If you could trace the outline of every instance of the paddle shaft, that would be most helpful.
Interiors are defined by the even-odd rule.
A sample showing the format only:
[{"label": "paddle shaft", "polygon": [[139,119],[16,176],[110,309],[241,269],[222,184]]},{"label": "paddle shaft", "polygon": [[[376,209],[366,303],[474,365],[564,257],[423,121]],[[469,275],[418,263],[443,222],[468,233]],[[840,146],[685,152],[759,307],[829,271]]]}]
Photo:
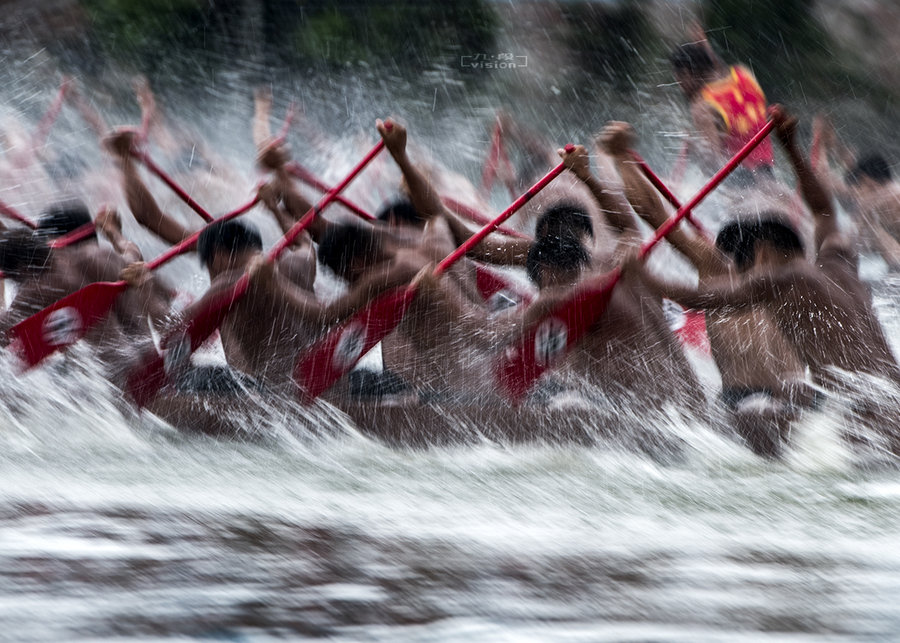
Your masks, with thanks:
[{"label": "paddle shaft", "polygon": [[661,239],[665,237],[668,233],[704,199],[726,178],[734,171],[737,167],[769,134],[775,127],[774,121],[769,120],[739,152],[734,156],[702,187],[700,191],[685,204],[681,206],[671,218],[658,229],[653,237],[643,245],[639,254],[639,258],[643,259]]},{"label": "paddle shaft", "polygon": [[311,207],[288,231],[272,249],[267,256],[267,261],[275,261],[287,247],[291,245],[296,239],[312,222],[317,214],[333,201],[335,201],[339,195],[356,177],[384,148],[384,141],[380,140],[352,170],[341,182],[330,189],[315,206]]},{"label": "paddle shaft", "polygon": [[[438,264],[434,271],[434,276],[439,276],[461,257],[466,254],[469,250],[480,242],[489,234],[521,208],[560,174],[566,169],[564,163],[560,163],[518,198],[505,210],[476,233]],[[570,144],[565,147],[568,152],[575,148]]]},{"label": "paddle shaft", "polygon": [[[196,243],[199,237],[208,226],[208,224],[168,250],[146,264],[147,269],[151,271],[166,263],[176,256],[190,250]],[[257,204],[260,200],[257,195],[253,199],[237,209],[209,222],[216,223],[226,221],[232,219],[245,213]]]},{"label": "paddle shaft", "polygon": [[0,213],[25,225],[33,229],[37,229],[37,223],[34,222],[28,219],[10,206],[0,201]]},{"label": "paddle shaft", "polygon": [[[632,150],[630,152],[635,161],[645,176],[657,190],[671,205],[677,209],[681,207],[679,199],[674,195],[660,178],[653,171],[642,157],[636,151]],[[701,224],[694,218],[693,213],[689,213],[686,218],[700,234],[709,239],[709,234]]]},{"label": "paddle shaft", "polygon": [[493,184],[495,175],[500,161],[501,129],[502,129],[499,116],[498,116],[493,129],[487,158],[482,173],[482,184],[481,188],[484,193],[489,193]]},{"label": "paddle shaft", "polygon": [[64,80],[56,96],[45,114],[37,126],[33,140],[35,147],[40,147],[45,143],[51,127],[58,117],[62,109],[64,101],[68,88],[68,81]]},{"label": "paddle shaft", "polygon": [[205,221],[210,222],[214,221],[214,217],[194,200],[192,197],[167,174],[144,152],[137,150],[132,150],[131,154],[140,161],[154,174],[161,180],[186,204],[204,219]]},{"label": "paddle shaft", "polygon": [[66,234],[59,237],[48,244],[51,249],[63,248],[78,242],[94,234],[96,229],[93,220]]},{"label": "paddle shaft", "polygon": [[[193,248],[203,231],[213,223],[227,221],[245,213],[259,202],[259,197],[255,196],[252,200],[235,210],[225,214],[211,222],[162,254],[147,262],[145,266],[148,271],[153,271],[179,255]],[[64,247],[84,238],[94,231],[94,224],[90,223],[83,226],[51,243],[52,248]],[[115,282],[105,282],[119,289],[124,290],[128,283],[123,280]]]},{"label": "paddle shaft", "polygon": [[[445,206],[481,225],[485,225],[491,220],[473,208],[458,201],[450,197],[440,197]],[[528,235],[508,227],[502,226],[497,226],[496,231],[507,236],[525,239],[531,239]]]},{"label": "paddle shaft", "polygon": [[[286,167],[288,172],[308,185],[326,194],[330,189],[326,184],[313,175],[313,174],[296,162],[291,162]],[[365,220],[372,221],[377,218],[357,205],[338,194],[334,200]]]}]

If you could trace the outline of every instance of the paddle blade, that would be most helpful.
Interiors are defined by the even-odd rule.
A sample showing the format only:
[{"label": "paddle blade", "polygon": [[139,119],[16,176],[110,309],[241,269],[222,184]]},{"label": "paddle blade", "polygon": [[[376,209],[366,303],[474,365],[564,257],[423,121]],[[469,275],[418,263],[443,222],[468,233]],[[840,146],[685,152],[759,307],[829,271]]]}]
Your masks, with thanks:
[{"label": "paddle blade", "polygon": [[159,392],[168,382],[171,373],[184,367],[193,352],[203,344],[223,322],[230,312],[234,304],[245,294],[249,287],[249,276],[245,273],[230,289],[211,297],[189,318],[166,336],[161,343],[161,353],[151,351],[144,355],[138,366],[129,373],[126,384],[126,390],[138,406],[143,407],[157,396]]},{"label": "paddle blade", "polygon": [[333,330],[311,349],[302,353],[295,366],[294,379],[300,390],[301,397],[305,403],[310,403],[356,365],[358,360],[395,329],[406,313],[416,293],[416,288],[404,286],[389,291],[372,300],[367,307]]},{"label": "paddle blade", "polygon": [[495,367],[495,376],[502,393],[515,403],[519,403],[545,371],[557,365],[576,343],[577,344],[606,310],[619,277],[619,271],[614,271],[611,279],[598,288],[581,290],[542,319],[529,327],[528,331],[502,353]]},{"label": "paddle blade", "polygon": [[69,346],[83,337],[93,326],[106,317],[120,295],[127,287],[126,282],[95,282],[61,299],[52,305],[29,317],[11,328],[10,332],[13,349],[20,357],[26,369],[34,367],[54,352]]},{"label": "paddle blade", "polygon": [[513,285],[503,277],[490,269],[480,264],[475,264],[476,274],[476,285],[483,299],[488,303],[497,293],[509,292],[526,304],[531,302],[532,296]]}]

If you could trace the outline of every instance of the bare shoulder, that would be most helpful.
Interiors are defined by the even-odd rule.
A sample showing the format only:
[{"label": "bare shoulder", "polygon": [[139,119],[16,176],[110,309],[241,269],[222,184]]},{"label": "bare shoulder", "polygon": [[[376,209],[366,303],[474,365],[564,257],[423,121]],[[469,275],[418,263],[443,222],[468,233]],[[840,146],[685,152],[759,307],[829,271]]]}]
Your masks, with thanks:
[{"label": "bare shoulder", "polygon": [[857,275],[858,263],[858,250],[853,240],[841,233],[835,233],[827,237],[822,243],[817,254],[817,263],[821,269],[828,271],[840,270],[841,272],[852,271],[853,275]]}]

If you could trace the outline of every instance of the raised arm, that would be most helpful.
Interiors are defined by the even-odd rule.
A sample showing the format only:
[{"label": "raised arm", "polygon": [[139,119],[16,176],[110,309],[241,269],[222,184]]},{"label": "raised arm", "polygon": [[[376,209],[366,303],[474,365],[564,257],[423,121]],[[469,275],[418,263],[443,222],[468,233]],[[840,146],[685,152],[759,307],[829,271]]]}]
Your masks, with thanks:
[{"label": "raised arm", "polygon": [[620,192],[606,189],[597,177],[591,172],[589,156],[584,146],[578,145],[570,152],[560,149],[558,153],[567,169],[585,184],[598,204],[608,225],[620,234],[627,234],[639,236],[639,230],[629,205]]},{"label": "raised arm", "polygon": [[126,130],[113,133],[105,142],[107,149],[118,159],[123,175],[123,187],[130,210],[137,221],[143,226],[167,242],[174,245],[189,237],[191,232],[161,210],[139,175],[136,163],[131,154],[131,150],[135,143],[136,132]]},{"label": "raised arm", "polygon": [[67,100],[71,103],[91,129],[95,132],[98,137],[102,138],[109,130],[108,126],[96,108],[88,102],[74,81],[72,81],[66,94]]},{"label": "raised arm", "polygon": [[[409,191],[411,202],[418,213],[424,217],[442,216],[447,222],[457,244],[461,244],[470,238],[475,231],[460,220],[457,216],[444,206],[437,191],[428,179],[410,160],[406,152],[407,133],[405,128],[396,122],[388,121],[383,123],[379,120],[376,125],[384,140],[386,147],[400,168]],[[497,234],[492,234],[468,252],[469,257],[485,262],[508,265],[524,265],[530,245],[528,240],[507,238]],[[387,123],[391,124],[390,130],[386,127]]]},{"label": "raised arm", "polygon": [[731,275],[724,275],[705,280],[700,288],[663,280],[653,273],[642,261],[638,260],[636,253],[626,260],[623,271],[639,276],[649,290],[661,297],[674,301],[683,307],[702,310],[730,308],[744,308],[765,303],[778,298],[784,287],[789,287],[789,275],[779,275],[761,274],[748,277],[735,277]]},{"label": "raised arm", "polygon": [[[498,233],[492,233],[468,251],[467,257],[486,263],[501,265],[525,265],[532,241],[528,239],[508,237]],[[476,231],[453,213],[448,212],[443,216],[447,222],[456,244],[460,245],[469,239]]]},{"label": "raised arm", "polygon": [[122,233],[121,221],[116,209],[105,206],[100,208],[95,219],[95,226],[111,244],[114,250],[128,262],[137,262],[143,260],[142,254],[136,244],[127,240]]},{"label": "raised arm", "polygon": [[816,252],[820,251],[827,240],[840,234],[830,194],[818,179],[800,150],[796,140],[797,118],[790,116],[781,106],[775,105],[771,111],[771,116],[776,125],[777,136],[788,157],[797,179],[804,200],[814,215],[815,227],[815,242]]},{"label": "raised arm", "polygon": [[267,87],[261,87],[254,90],[254,114],[252,131],[254,144],[257,149],[261,151],[271,139],[270,117],[273,98],[271,88]]},{"label": "raised arm", "polygon": [[[658,193],[643,174],[629,153],[633,146],[634,138],[633,129],[627,123],[613,122],[606,126],[600,136],[600,140],[607,152],[614,160],[624,184],[624,193],[635,212],[655,229],[660,227],[669,219],[669,214]],[[683,226],[679,226],[670,232],[667,238],[670,244],[690,261],[697,269],[701,276],[712,274],[721,274],[727,271],[729,266],[726,259],[713,243],[698,235],[690,233]]]},{"label": "raised arm", "polygon": [[[263,203],[275,217],[283,231],[286,232],[314,206],[299,190],[287,169],[289,158],[288,150],[284,144],[276,141],[270,142],[261,149],[258,158],[258,163],[262,168],[272,172],[272,179],[260,188],[259,195]],[[323,237],[330,226],[334,225],[319,214],[305,230],[309,233],[300,235],[295,242],[295,247],[301,247],[309,242],[310,237],[317,242]]]},{"label": "raised arm", "polygon": [[388,151],[394,159],[401,171],[409,191],[410,199],[416,211],[422,216],[427,218],[448,214],[447,210],[443,204],[437,191],[425,175],[411,162],[406,151],[407,139],[407,130],[401,125],[389,119],[383,123],[380,119],[376,121],[376,126],[384,141]]}]

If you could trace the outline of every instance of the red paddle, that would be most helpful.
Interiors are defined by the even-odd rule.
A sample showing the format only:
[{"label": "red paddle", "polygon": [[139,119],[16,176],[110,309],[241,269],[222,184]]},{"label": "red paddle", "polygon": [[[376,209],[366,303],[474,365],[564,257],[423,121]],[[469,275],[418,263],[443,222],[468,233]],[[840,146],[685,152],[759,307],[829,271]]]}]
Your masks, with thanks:
[{"label": "red paddle", "polygon": [[[155,352],[145,357],[140,365],[130,373],[127,384],[127,390],[139,406],[144,406],[155,397],[168,380],[168,371],[190,357],[223,322],[236,302],[244,296],[250,286],[250,274],[244,273],[231,289],[208,301],[206,306],[187,319],[174,331],[168,334],[162,343],[163,350],[161,354]],[[341,182],[334,187],[300,219],[296,222],[266,256],[266,262],[274,262],[313,221],[316,216],[336,198],[349,184],[384,148],[384,141],[380,140]]]},{"label": "red paddle", "polygon": [[501,122],[498,115],[493,130],[487,156],[483,169],[481,190],[485,197],[489,196],[491,191],[500,161],[501,153]]},{"label": "red paddle", "polygon": [[70,81],[69,77],[64,77],[59,90],[56,96],[36,128],[33,138],[33,145],[35,148],[43,146],[45,144],[51,128],[61,112]]},{"label": "red paddle", "polygon": [[95,223],[91,221],[66,234],[59,237],[52,241],[48,244],[51,249],[55,249],[62,248],[75,243],[88,237],[95,233]]},{"label": "red paddle", "polygon": [[209,222],[215,221],[211,214],[201,206],[180,186],[167,174],[144,152],[133,148],[131,154],[143,163],[146,167],[169,187],[173,192],[206,221]]},{"label": "red paddle", "polygon": [[[445,206],[458,213],[483,226],[489,223],[491,219],[473,208],[450,197],[440,197]],[[496,231],[507,236],[526,239],[531,239],[528,235],[506,226],[497,226]]]},{"label": "red paddle", "polygon": [[481,295],[486,301],[499,292],[507,291],[513,294],[526,304],[530,304],[534,297],[522,289],[517,287],[493,270],[479,263],[475,262],[476,276],[476,284]]},{"label": "red paddle", "polygon": [[[498,361],[495,371],[499,386],[512,401],[519,402],[543,373],[554,365],[584,336],[606,309],[615,287],[621,276],[621,268],[616,268],[606,275],[600,285],[593,285],[576,290],[572,297],[543,318],[531,325],[529,330],[521,336],[515,345],[508,347]],[[657,230],[654,236],[642,246],[639,258],[644,259],[653,247],[675,227],[711,192],[761,143],[774,127],[774,121],[768,121],[752,139],[686,204],[679,208],[673,216]]]},{"label": "red paddle", "polygon": [[[490,145],[483,169],[482,176],[482,184],[481,191],[487,197],[491,192],[494,183],[498,173],[498,168],[502,164],[508,175],[512,175],[514,172],[511,162],[502,139],[502,124],[500,116],[498,114],[493,132]],[[514,185],[507,181],[507,188],[512,198],[516,197]]]},{"label": "red paddle", "polygon": [[[705,353],[709,353],[709,342],[706,333],[705,312],[696,310],[684,310],[684,320],[682,325],[674,331],[685,344],[697,348]],[[677,209],[681,207],[681,203],[636,151],[631,150],[631,155],[649,181],[666,200]],[[711,241],[711,237],[704,227],[693,217],[693,213],[687,213],[686,218],[702,236]]]},{"label": "red paddle", "polygon": [[[657,190],[671,205],[677,209],[681,207],[681,203],[665,184],[653,171],[640,155],[636,151],[632,150],[630,152],[635,161],[645,176]],[[709,239],[710,235],[700,223],[694,218],[693,213],[687,213],[686,218],[700,234]]]},{"label": "red paddle", "polygon": [[[302,399],[308,403],[332,386],[337,380],[352,369],[360,358],[392,331],[399,324],[417,293],[418,284],[414,282],[407,286],[392,289],[372,300],[366,307],[333,330],[312,348],[301,355],[295,365],[294,378],[299,387]],[[502,222],[509,218],[562,172],[566,167],[560,163],[492,221],[471,237],[437,265],[433,272],[434,276],[439,276],[496,228]],[[575,147],[569,145],[565,148],[569,151]]]},{"label": "red paddle", "polygon": [[[298,163],[295,161],[286,165],[288,172],[308,185],[323,193],[327,193],[330,189],[327,185]],[[370,221],[375,220],[375,217],[352,202],[339,195],[335,198],[335,202],[339,203],[362,218]]]},{"label": "red paddle", "polygon": [[37,229],[37,223],[30,220],[8,205],[0,201],[0,213],[33,229]]},{"label": "red paddle", "polygon": [[[308,185],[324,193],[329,190],[328,186],[305,168],[295,161],[286,166],[290,173]],[[443,203],[452,210],[482,225],[486,225],[490,219],[472,208],[460,202],[449,197],[442,197]],[[335,200],[351,211],[367,220],[373,220],[376,218],[357,205],[341,196]],[[528,236],[516,230],[503,226],[498,226],[497,231],[503,234],[520,238],[529,238]]]},{"label": "red paddle", "polygon": [[[90,328],[106,317],[118,298],[129,286],[124,280],[113,282],[99,282],[93,283],[65,297],[14,326],[10,332],[26,368],[34,367],[55,351],[67,347],[82,338]],[[146,264],[147,269],[152,271],[178,255],[192,248],[201,234],[202,229]],[[252,208],[259,200],[258,196],[242,207],[221,217],[220,221],[237,217]],[[83,232],[82,227],[66,236],[70,237]]]},{"label": "red paddle", "polygon": [[677,157],[670,177],[670,182],[674,185],[678,186],[683,178],[686,169],[690,145],[688,139],[685,139]]}]

